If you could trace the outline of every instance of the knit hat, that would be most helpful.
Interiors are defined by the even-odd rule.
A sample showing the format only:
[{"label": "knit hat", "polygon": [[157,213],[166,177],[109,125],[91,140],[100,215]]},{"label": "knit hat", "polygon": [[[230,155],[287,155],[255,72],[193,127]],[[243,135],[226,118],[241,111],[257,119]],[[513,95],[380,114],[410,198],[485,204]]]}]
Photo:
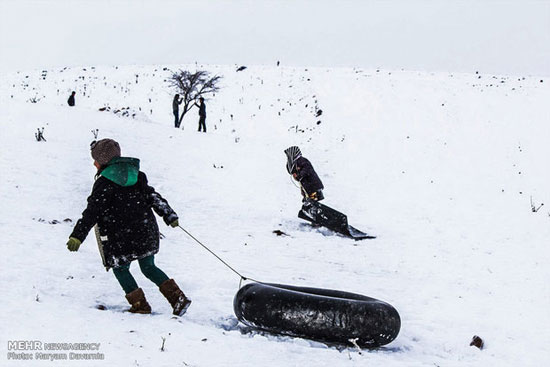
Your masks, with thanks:
[{"label": "knit hat", "polygon": [[96,161],[102,166],[107,165],[113,158],[121,156],[121,150],[119,144],[114,140],[106,138],[98,141],[93,141],[90,146],[92,158]]},{"label": "knit hat", "polygon": [[287,156],[287,162],[286,167],[289,174],[293,172],[295,167],[296,161],[302,155],[300,149],[296,146],[292,146],[283,151]]}]

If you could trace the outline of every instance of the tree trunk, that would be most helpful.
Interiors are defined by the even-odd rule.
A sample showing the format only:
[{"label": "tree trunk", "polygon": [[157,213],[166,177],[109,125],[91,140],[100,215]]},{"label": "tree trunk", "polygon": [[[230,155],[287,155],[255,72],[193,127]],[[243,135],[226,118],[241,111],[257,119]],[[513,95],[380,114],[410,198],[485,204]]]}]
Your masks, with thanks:
[{"label": "tree trunk", "polygon": [[188,111],[193,107],[193,105],[189,106],[189,103],[185,103],[184,102],[183,111],[179,119],[179,124],[181,125],[183,118]]}]

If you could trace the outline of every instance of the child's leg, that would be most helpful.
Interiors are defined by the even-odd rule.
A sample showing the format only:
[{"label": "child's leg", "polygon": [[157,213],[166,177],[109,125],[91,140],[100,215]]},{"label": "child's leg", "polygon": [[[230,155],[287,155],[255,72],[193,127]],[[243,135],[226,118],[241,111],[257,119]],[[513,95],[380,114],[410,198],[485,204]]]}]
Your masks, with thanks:
[{"label": "child's leg", "polygon": [[151,308],[146,299],[142,289],[138,287],[137,283],[129,271],[130,263],[116,268],[113,268],[113,272],[118,281],[124,290],[126,294],[126,298],[132,307],[127,311],[134,313],[138,313],[147,314],[151,313]]},{"label": "child's leg", "polygon": [[160,287],[160,285],[169,279],[167,275],[160,269],[154,264],[154,255],[152,255],[139,260],[140,269],[144,275],[158,286]]},{"label": "child's leg", "polygon": [[191,302],[179,288],[173,279],[169,279],[167,275],[164,272],[154,265],[154,255],[147,257],[139,260],[140,269],[144,275],[158,286],[160,291],[170,303],[173,309],[173,314],[180,316],[184,314]]},{"label": "child's leg", "polygon": [[139,288],[134,278],[131,274],[129,270],[130,264],[127,264],[116,268],[113,268],[113,272],[118,281],[122,287],[126,294],[129,294]]}]

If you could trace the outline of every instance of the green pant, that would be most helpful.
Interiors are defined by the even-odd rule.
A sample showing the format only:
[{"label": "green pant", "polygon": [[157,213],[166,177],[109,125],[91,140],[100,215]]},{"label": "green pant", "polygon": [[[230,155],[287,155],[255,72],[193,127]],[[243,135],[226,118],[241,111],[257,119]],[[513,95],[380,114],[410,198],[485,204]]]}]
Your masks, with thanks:
[{"label": "green pant", "polygon": [[[154,264],[154,255],[152,255],[139,260],[138,261],[141,271],[147,278],[159,286],[164,282],[169,279],[165,273]],[[130,263],[113,269],[113,272],[126,294],[138,289],[138,285],[129,270],[130,266]]]}]

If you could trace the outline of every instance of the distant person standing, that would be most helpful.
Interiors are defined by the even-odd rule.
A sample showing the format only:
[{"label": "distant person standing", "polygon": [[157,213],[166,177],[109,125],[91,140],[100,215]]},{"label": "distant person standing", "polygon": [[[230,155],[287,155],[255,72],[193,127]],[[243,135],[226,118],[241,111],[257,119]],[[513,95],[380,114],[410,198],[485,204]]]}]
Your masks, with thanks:
[{"label": "distant person standing", "polygon": [[74,91],[73,90],[70,96],[67,101],[68,105],[72,107],[75,106],[75,96],[76,92]]},{"label": "distant person standing", "polygon": [[200,100],[200,105],[195,104],[199,109],[199,123],[198,130],[200,133],[201,127],[206,134],[206,127],[205,123],[206,117],[206,106],[204,102],[204,98],[200,96],[199,102]]},{"label": "distant person standing", "polygon": [[181,95],[177,94],[174,96],[173,103],[173,112],[175,119],[175,128],[179,128],[180,127],[179,114],[179,105],[182,103],[183,99],[182,97],[180,100],[180,96]]}]

